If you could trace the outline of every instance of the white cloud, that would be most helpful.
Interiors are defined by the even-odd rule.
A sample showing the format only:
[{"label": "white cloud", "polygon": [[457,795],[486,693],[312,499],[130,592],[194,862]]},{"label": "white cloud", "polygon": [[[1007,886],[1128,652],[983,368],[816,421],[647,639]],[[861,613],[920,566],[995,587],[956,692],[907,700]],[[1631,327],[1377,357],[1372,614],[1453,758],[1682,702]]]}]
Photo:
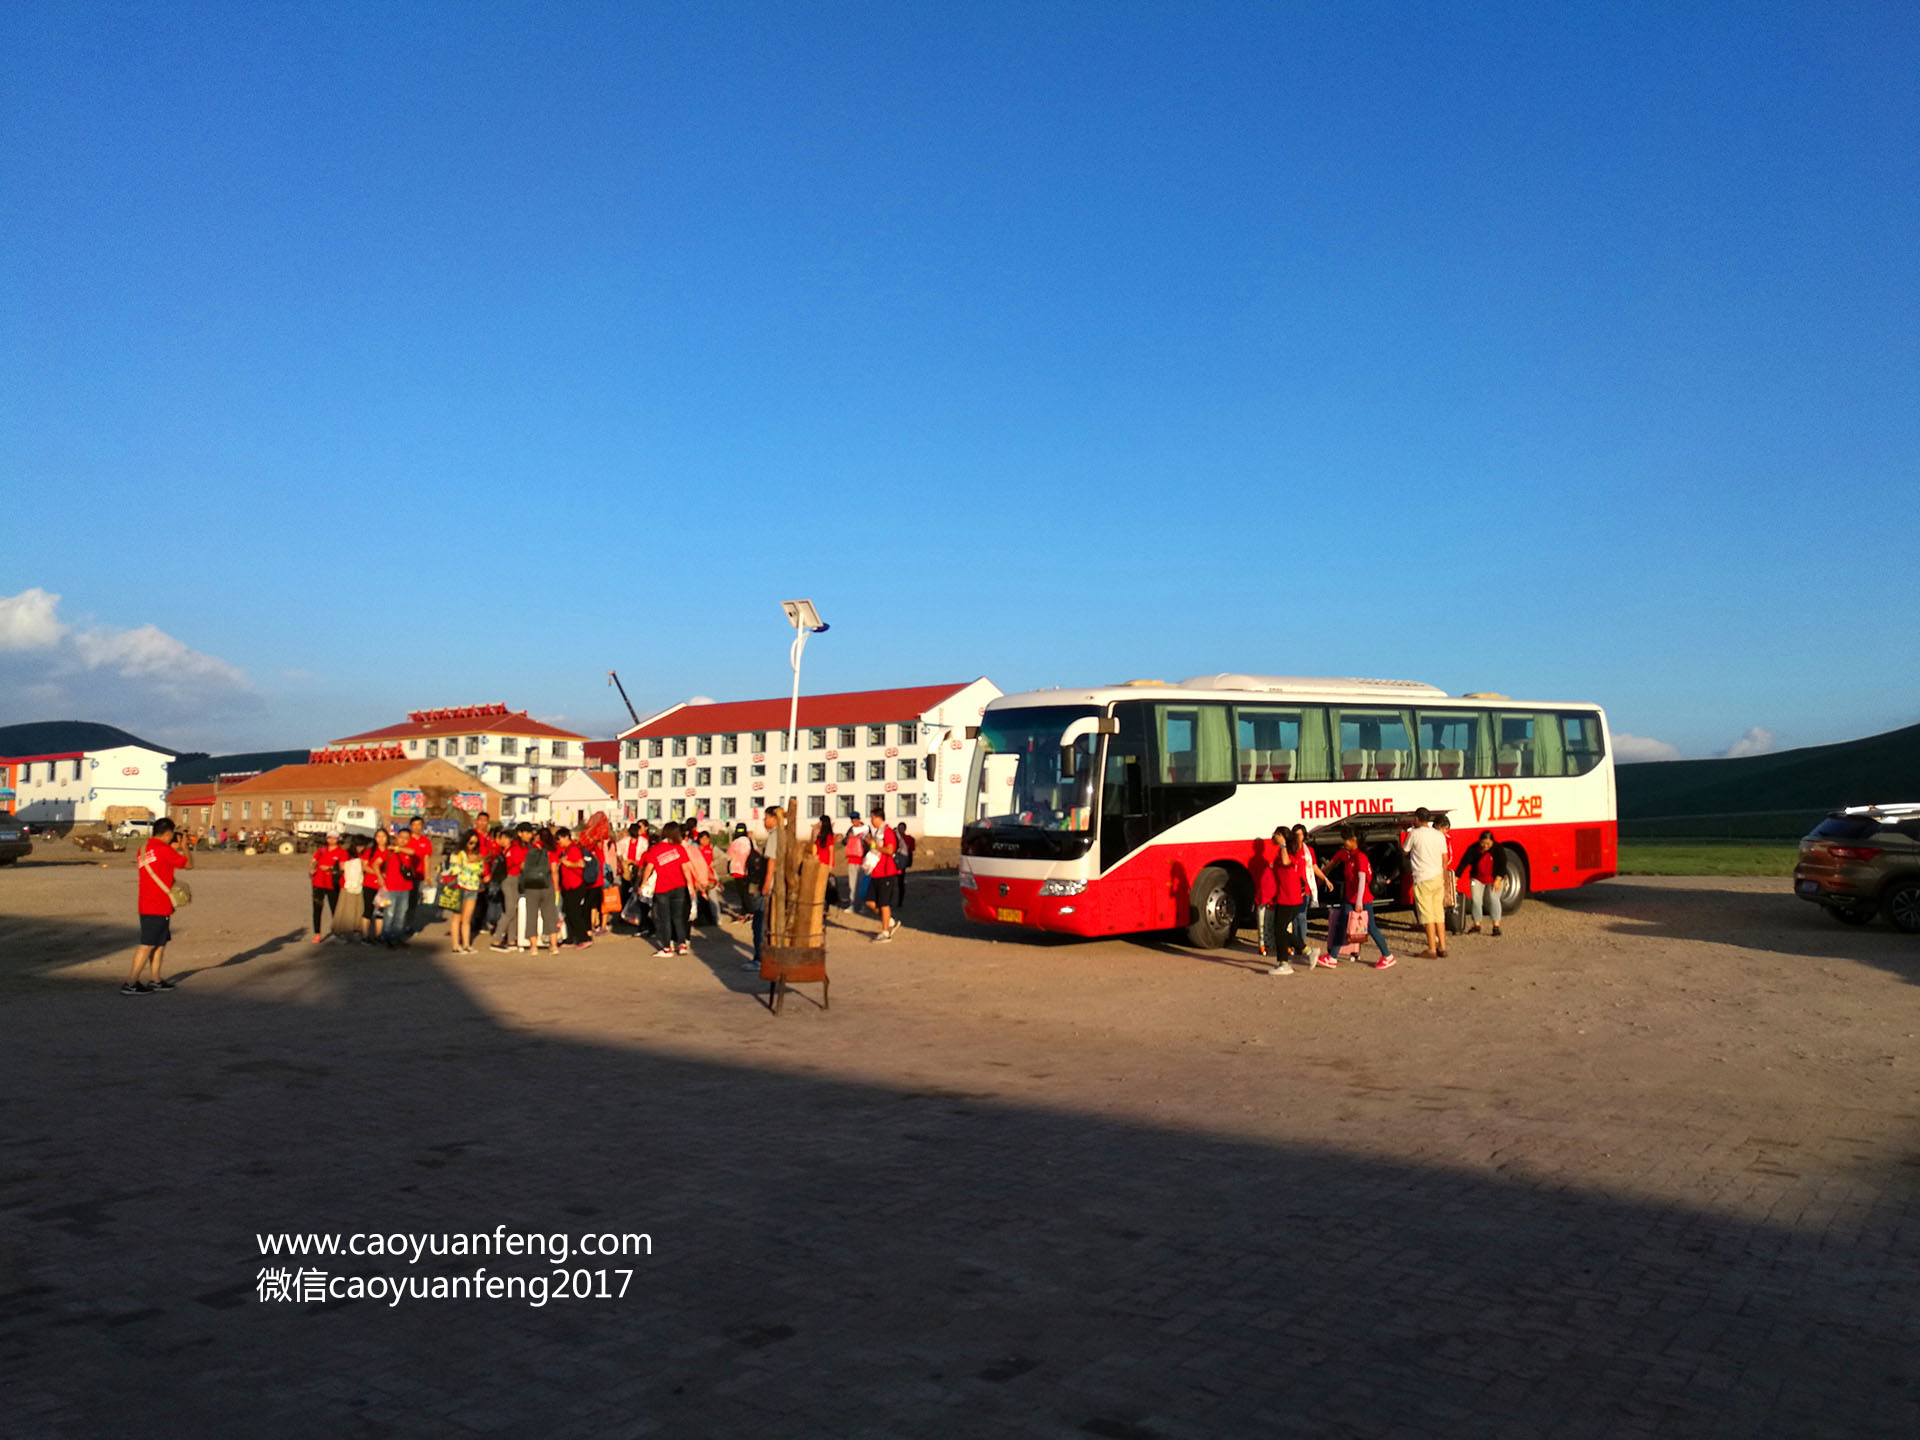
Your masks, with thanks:
[{"label": "white cloud", "polygon": [[1752,726],[1723,753],[1723,758],[1736,758],[1767,753],[1775,748],[1776,738],[1773,732],[1758,726]]},{"label": "white cloud", "polygon": [[156,740],[181,739],[193,744],[220,723],[258,714],[264,703],[246,675],[228,662],[196,650],[151,624],[125,629],[97,626],[70,626],[58,618],[59,597],[36,587],[0,600],[0,722],[84,718],[109,723]]},{"label": "white cloud", "polygon": [[1614,730],[1612,737],[1616,761],[1620,763],[1631,763],[1678,760],[1682,757],[1677,747],[1668,742]]},{"label": "white cloud", "polygon": [[14,596],[0,598],[0,651],[21,651],[45,649],[57,645],[66,635],[67,627],[57,619],[57,609],[60,597],[39,587],[32,587]]}]

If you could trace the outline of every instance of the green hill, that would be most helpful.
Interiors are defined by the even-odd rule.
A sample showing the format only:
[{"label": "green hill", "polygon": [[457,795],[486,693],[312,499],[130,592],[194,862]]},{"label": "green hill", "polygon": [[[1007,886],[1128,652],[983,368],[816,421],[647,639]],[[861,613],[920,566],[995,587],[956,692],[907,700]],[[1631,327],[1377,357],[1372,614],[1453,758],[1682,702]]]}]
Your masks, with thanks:
[{"label": "green hill", "polygon": [[1617,767],[1617,794],[1622,834],[1642,838],[1661,836],[1798,837],[1824,813],[1840,806],[1889,801],[1920,801],[1920,724],[1891,732],[1840,743],[1741,758],[1628,764]]}]

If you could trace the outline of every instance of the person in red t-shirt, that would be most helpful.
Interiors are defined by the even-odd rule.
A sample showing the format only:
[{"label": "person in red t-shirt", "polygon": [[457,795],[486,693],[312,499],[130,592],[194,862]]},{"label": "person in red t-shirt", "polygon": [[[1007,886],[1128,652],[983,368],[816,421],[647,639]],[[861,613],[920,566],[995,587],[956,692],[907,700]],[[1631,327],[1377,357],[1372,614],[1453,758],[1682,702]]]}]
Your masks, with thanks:
[{"label": "person in red t-shirt", "polygon": [[421,888],[433,880],[433,840],[425,834],[423,819],[416,817],[409,822],[409,833],[399,841],[398,848],[406,855],[406,871],[409,881],[409,895],[406,925],[399,938],[403,941],[413,933],[423,928],[431,916],[421,897]]},{"label": "person in red t-shirt", "polygon": [[1330,887],[1337,876],[1340,886],[1340,898],[1330,907],[1327,933],[1329,949],[1314,961],[1316,967],[1331,968],[1337,964],[1334,953],[1346,944],[1347,916],[1354,911],[1364,912],[1367,934],[1381,953],[1373,968],[1384,969],[1396,964],[1395,958],[1378,930],[1373,913],[1373,866],[1359,844],[1358,831],[1344,826],[1341,832],[1343,847],[1325,869]]},{"label": "person in red t-shirt", "polygon": [[645,852],[642,858],[641,885],[652,876],[654,914],[660,935],[656,957],[690,953],[689,894],[686,875],[689,857],[681,841],[681,829],[677,823],[669,822],[661,829],[659,841]]},{"label": "person in red t-shirt", "polygon": [[874,810],[871,817],[872,823],[866,847],[877,853],[879,858],[870,873],[870,886],[866,898],[877,910],[881,925],[879,932],[874,936],[875,941],[889,941],[900,926],[891,913],[899,895],[901,871],[896,856],[899,845],[898,836],[886,823],[883,811]]},{"label": "person in red t-shirt", "polygon": [[313,852],[310,877],[313,931],[311,943],[319,944],[325,937],[322,927],[323,916],[331,916],[337,905],[341,866],[347,858],[346,852],[340,848],[338,834],[330,833],[324,837],[324,843]]},{"label": "person in red t-shirt", "polygon": [[[152,837],[141,849],[137,863],[137,901],[141,939],[134,953],[129,980],[120,987],[123,994],[146,994],[173,989],[178,983],[164,976],[164,953],[171,937],[170,919],[176,907],[171,893],[177,871],[193,868],[191,835],[177,834],[174,821],[164,817],[154,823]],[[152,982],[143,981],[142,976],[151,963]]]},{"label": "person in red t-shirt", "polygon": [[558,873],[561,896],[561,911],[568,948],[587,948],[591,943],[591,917],[587,911],[594,894],[587,888],[585,879],[586,853],[584,847],[576,841],[568,827],[560,827],[556,832],[556,847],[553,854],[554,867]]},{"label": "person in red t-shirt", "polygon": [[[1286,863],[1287,852],[1285,827],[1278,827],[1272,834],[1269,847],[1256,842],[1254,861],[1254,895],[1259,953],[1264,956],[1270,953],[1280,954],[1279,931],[1279,873]],[[1281,974],[1291,973],[1291,966],[1282,971],[1277,965],[1274,969]]]},{"label": "person in red t-shirt", "polygon": [[411,893],[406,856],[394,847],[391,833],[383,828],[376,831],[373,850],[364,857],[367,889],[377,892],[372,916],[375,938],[392,948],[404,943],[406,914]]}]

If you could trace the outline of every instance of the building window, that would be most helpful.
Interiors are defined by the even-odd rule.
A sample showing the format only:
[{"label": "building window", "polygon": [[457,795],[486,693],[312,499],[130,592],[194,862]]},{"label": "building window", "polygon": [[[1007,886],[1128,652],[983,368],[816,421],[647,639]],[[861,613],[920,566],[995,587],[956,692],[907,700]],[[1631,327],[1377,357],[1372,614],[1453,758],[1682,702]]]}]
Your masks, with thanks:
[{"label": "building window", "polygon": [[241,819],[244,821],[251,819],[251,801],[243,801],[241,804]]},{"label": "building window", "polygon": [[540,757],[540,746],[535,743],[528,746],[525,753],[525,759],[530,765],[539,763]]},{"label": "building window", "polygon": [[919,775],[919,761],[915,759],[903,759],[898,762],[898,779],[905,781],[917,780]]},{"label": "building window", "polygon": [[519,741],[515,738],[504,736],[501,740],[501,755],[517,757],[519,752]]},{"label": "building window", "polygon": [[292,820],[294,813],[294,801],[290,798],[282,800],[282,818],[288,820]]},{"label": "building window", "polygon": [[233,817],[232,812],[233,809],[232,802],[222,802],[222,818],[223,822],[231,822]]},{"label": "building window", "polygon": [[73,771],[72,778],[76,781],[82,779],[83,761],[77,759],[72,762],[72,767]]},{"label": "building window", "polygon": [[763,753],[767,747],[767,732],[753,732],[752,739],[752,749],[754,753]]},{"label": "building window", "polygon": [[516,784],[518,767],[514,765],[504,765],[499,766],[499,779],[503,785],[509,785]]},{"label": "building window", "polygon": [[640,771],[629,770],[624,772],[623,781],[625,788],[638,790],[640,782]]},{"label": "building window", "polygon": [[739,750],[739,736],[735,734],[728,734],[721,737],[721,754],[737,754]]},{"label": "building window", "polygon": [[560,769],[553,769],[550,773],[550,782],[553,786],[557,787],[564,783],[567,775],[567,771]]},{"label": "building window", "polygon": [[683,757],[687,755],[688,751],[687,737],[681,736],[672,738],[672,755],[676,757]]},{"label": "building window", "polygon": [[315,801],[311,798],[306,798],[303,803],[304,818],[311,820],[315,817]]},{"label": "building window", "polygon": [[685,786],[687,773],[686,768],[675,768],[670,771],[671,778],[670,782],[672,787],[680,788]]},{"label": "building window", "polygon": [[713,751],[713,737],[709,735],[698,736],[696,742],[696,755],[711,755]]},{"label": "building window", "polygon": [[646,808],[646,817],[649,821],[658,822],[661,818],[661,802],[657,800],[648,800]]},{"label": "building window", "polygon": [[335,815],[338,802],[330,798],[324,801],[324,809],[325,815],[329,820]]},{"label": "building window", "polygon": [[650,739],[648,743],[648,758],[658,758],[664,756],[664,741],[660,739]]},{"label": "building window", "polygon": [[883,794],[868,794],[867,801],[866,814],[882,813],[884,809],[885,798]]},{"label": "building window", "polygon": [[822,794],[816,794],[808,797],[808,817],[817,819],[826,815],[826,797]]},{"label": "building window", "polygon": [[721,819],[731,821],[736,819],[737,803],[735,797],[723,797],[720,801],[719,814]]},{"label": "building window", "polygon": [[738,784],[738,766],[722,766],[720,772],[720,782],[722,786],[732,786]]},{"label": "building window", "polygon": [[808,744],[811,749],[826,749],[826,728],[811,728],[808,733]]},{"label": "building window", "polygon": [[885,779],[885,760],[868,760],[867,765],[867,780],[876,781]]},{"label": "building window", "polygon": [[568,742],[561,740],[554,740],[551,745],[551,757],[556,760],[568,758]]},{"label": "building window", "polygon": [[918,727],[916,722],[905,722],[899,725],[899,743],[904,746],[917,743],[918,735]]},{"label": "building window", "polygon": [[749,773],[752,778],[760,779],[765,777],[767,768],[764,764],[756,764],[749,767]]},{"label": "building window", "polygon": [[886,742],[886,726],[882,725],[868,726],[867,735],[868,744],[874,746],[884,746]]},{"label": "building window", "polygon": [[478,756],[481,746],[481,737],[477,736],[466,737],[465,748],[465,754],[469,757]]},{"label": "building window", "polygon": [[812,783],[820,783],[826,780],[826,767],[825,762],[810,762],[807,767],[807,780]]},{"label": "building window", "polygon": [[639,742],[632,740],[628,740],[623,743],[623,758],[627,760],[636,760],[640,757]]},{"label": "building window", "polygon": [[851,748],[856,744],[857,734],[856,727],[850,726],[843,726],[838,728],[838,747],[843,748]]},{"label": "building window", "polygon": [[439,754],[439,741],[436,739],[429,739],[426,742],[425,757],[430,758],[437,758]]},{"label": "building window", "polygon": [[652,788],[659,788],[663,783],[663,771],[659,769],[648,769],[647,774],[647,787]]},{"label": "building window", "polygon": [[902,819],[916,817],[918,795],[902,793],[897,798],[898,814]]},{"label": "building window", "polygon": [[406,743],[406,748],[409,754],[417,753],[418,749],[419,743],[416,739],[408,739]]},{"label": "building window", "polygon": [[856,767],[854,761],[839,761],[836,767],[836,779],[840,782],[850,782],[856,780]]},{"label": "building window", "polygon": [[710,767],[697,767],[695,771],[695,784],[700,787],[705,787],[712,784],[712,772]]},{"label": "building window", "polygon": [[856,808],[855,797],[849,794],[844,794],[836,796],[835,807],[837,818],[849,819],[854,817]]}]

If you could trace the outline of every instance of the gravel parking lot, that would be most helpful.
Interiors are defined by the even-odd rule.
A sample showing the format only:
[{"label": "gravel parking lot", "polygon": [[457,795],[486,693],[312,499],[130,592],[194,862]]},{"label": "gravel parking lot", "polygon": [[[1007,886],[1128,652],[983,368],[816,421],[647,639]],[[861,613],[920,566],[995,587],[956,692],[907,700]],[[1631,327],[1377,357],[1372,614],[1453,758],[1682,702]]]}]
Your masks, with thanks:
[{"label": "gravel parking lot", "polygon": [[[1520,910],[1501,939],[1456,938],[1452,957],[1395,967],[1265,977],[1250,950],[1199,954],[1162,937],[1084,943],[964,927],[950,877],[915,875],[900,940],[874,946],[867,921],[832,928],[832,1010],[798,994],[769,1016],[735,926],[698,936],[693,958],[655,960],[640,941],[608,940],[581,954],[452,956],[439,926],[404,954],[309,942],[300,859],[204,859],[169,957],[176,993],[119,996],[134,933],[132,857],[59,864],[46,854],[1,872],[0,1374],[0,1434],[997,1436],[1908,1435],[1920,1433],[1916,1229],[1920,945],[1883,927],[1843,930],[1770,879],[1623,879]],[[534,1233],[646,1232],[653,1243],[622,1299],[261,1302],[257,1232],[490,1233],[498,1226]],[[495,1258],[326,1261],[330,1275],[535,1274],[546,1265]]]}]

